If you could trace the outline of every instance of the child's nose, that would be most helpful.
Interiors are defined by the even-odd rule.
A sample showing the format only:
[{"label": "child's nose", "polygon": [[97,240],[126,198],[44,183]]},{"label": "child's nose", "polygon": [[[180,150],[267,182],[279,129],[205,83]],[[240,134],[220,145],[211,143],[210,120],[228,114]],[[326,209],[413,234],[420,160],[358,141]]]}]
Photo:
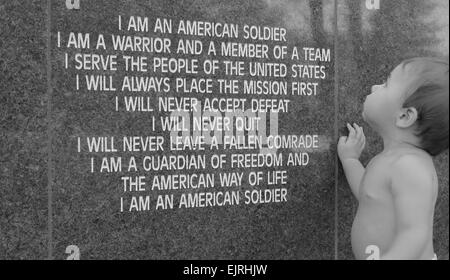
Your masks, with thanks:
[{"label": "child's nose", "polygon": [[380,85],[373,85],[371,89],[371,91],[372,93],[376,91],[379,86]]}]

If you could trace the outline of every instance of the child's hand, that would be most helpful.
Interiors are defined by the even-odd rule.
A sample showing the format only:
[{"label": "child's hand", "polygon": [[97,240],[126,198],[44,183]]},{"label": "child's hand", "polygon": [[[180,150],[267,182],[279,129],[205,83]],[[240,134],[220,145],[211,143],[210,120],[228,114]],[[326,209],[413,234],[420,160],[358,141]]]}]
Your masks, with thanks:
[{"label": "child's hand", "polygon": [[362,127],[359,127],[355,122],[353,127],[347,123],[347,127],[349,131],[349,135],[340,137],[338,144],[338,153],[339,157],[342,161],[346,159],[354,159],[358,160],[365,146],[365,136]]}]

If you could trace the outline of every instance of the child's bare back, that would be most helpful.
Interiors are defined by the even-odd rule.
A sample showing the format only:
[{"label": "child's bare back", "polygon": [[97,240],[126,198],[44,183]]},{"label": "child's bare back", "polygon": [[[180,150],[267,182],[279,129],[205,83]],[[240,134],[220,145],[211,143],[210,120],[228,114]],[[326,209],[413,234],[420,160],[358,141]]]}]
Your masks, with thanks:
[{"label": "child's bare back", "polygon": [[394,151],[382,153],[373,158],[367,166],[360,185],[358,201],[359,201],[358,209],[354,220],[352,230],[352,248],[357,259],[366,259],[368,256],[367,248],[372,245],[379,249],[379,253],[388,252],[398,232],[402,230],[401,225],[396,223],[396,216],[392,213],[396,213],[396,200],[395,196],[396,192],[392,183],[393,172],[397,169],[409,169],[417,171],[416,176],[421,178],[430,183],[415,191],[410,189],[411,202],[409,203],[410,209],[402,209],[409,212],[412,218],[418,210],[423,211],[423,208],[419,209],[414,205],[414,201],[422,201],[419,203],[427,205],[427,211],[417,215],[423,215],[428,224],[423,226],[426,227],[426,244],[418,257],[420,259],[429,260],[434,256],[434,252],[432,238],[433,222],[433,210],[437,196],[438,188],[437,177],[431,157],[426,153],[420,150],[402,149]]}]

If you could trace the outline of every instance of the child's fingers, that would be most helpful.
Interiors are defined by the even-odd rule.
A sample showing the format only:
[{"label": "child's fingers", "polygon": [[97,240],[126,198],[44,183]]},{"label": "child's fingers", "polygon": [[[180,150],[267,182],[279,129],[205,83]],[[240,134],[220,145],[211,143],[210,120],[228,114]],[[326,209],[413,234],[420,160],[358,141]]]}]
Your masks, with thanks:
[{"label": "child's fingers", "polygon": [[360,126],[361,132],[361,142],[363,143],[363,147],[364,146],[366,142],[366,138],[364,134],[363,128],[361,127]]},{"label": "child's fingers", "polygon": [[347,122],[347,127],[349,131],[349,136],[347,137],[351,138],[355,137],[356,133],[355,129],[348,123]]},{"label": "child's fingers", "polygon": [[360,127],[355,123],[352,125],[354,125],[356,132],[356,137],[359,141],[361,138],[361,136],[362,132]]},{"label": "child's fingers", "polygon": [[347,137],[345,136],[341,136],[338,141],[338,144],[342,144],[346,143],[347,139]]},{"label": "child's fingers", "polygon": [[362,145],[364,140],[364,134],[361,127],[359,125],[355,124],[355,126],[357,129],[356,138],[358,142],[358,144]]},{"label": "child's fingers", "polygon": [[360,139],[361,141],[365,141],[365,137],[364,132],[362,127],[358,127],[360,128]]}]

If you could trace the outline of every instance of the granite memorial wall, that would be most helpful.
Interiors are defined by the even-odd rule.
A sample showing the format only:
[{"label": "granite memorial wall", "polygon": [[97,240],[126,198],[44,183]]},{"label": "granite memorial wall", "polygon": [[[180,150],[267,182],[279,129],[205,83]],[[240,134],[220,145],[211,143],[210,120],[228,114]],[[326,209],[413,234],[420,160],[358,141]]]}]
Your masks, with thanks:
[{"label": "granite memorial wall", "polygon": [[[350,230],[356,203],[350,192],[336,154],[336,143],[347,121],[356,122],[365,126],[368,145],[361,159],[366,163],[381,149],[381,141],[361,119],[362,102],[373,84],[381,81],[404,58],[428,55],[448,57],[448,1],[443,1],[236,0],[226,1],[174,0],[118,1],[26,1],[0,2],[0,66],[2,153],[0,200],[0,259],[351,259]],[[435,245],[439,258],[448,258],[448,151],[435,159],[440,179],[440,195],[435,216]]]}]

